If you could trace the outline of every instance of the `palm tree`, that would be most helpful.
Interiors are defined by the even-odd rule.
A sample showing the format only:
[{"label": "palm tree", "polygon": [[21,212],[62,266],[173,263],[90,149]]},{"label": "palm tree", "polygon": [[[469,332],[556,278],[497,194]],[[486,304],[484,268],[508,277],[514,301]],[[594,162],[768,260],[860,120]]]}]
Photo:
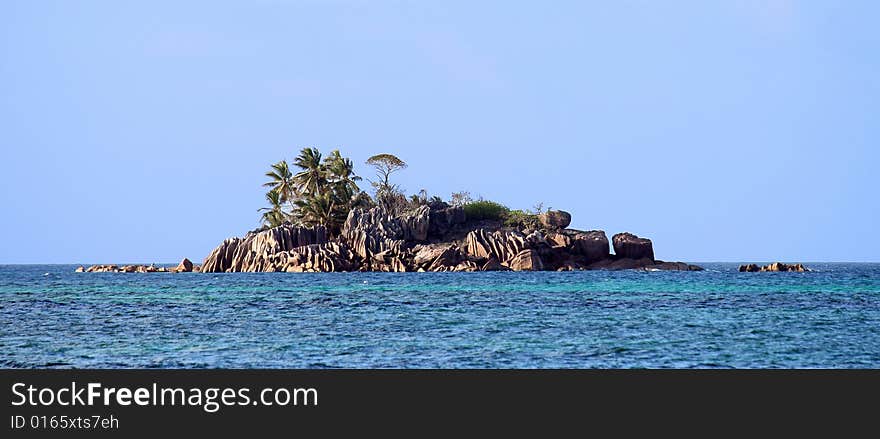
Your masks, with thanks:
[{"label": "palm tree", "polygon": [[[279,224],[287,219],[293,219],[302,224],[325,226],[331,234],[338,231],[355,202],[362,206],[370,205],[371,201],[368,195],[362,193],[357,183],[361,178],[354,173],[354,166],[351,160],[342,156],[337,149],[322,159],[322,153],[316,148],[303,148],[292,163],[299,171],[294,175],[284,160],[272,166],[272,171],[265,174],[272,179],[264,185],[271,188],[274,194],[267,194],[267,198],[272,206],[278,205],[278,209],[272,208],[259,209],[263,214],[263,221],[267,224]],[[288,201],[291,205],[289,214],[281,209],[280,204]]]},{"label": "palm tree", "polygon": [[262,186],[271,188],[270,192],[274,191],[277,195],[281,203],[286,202],[290,202],[292,208],[294,208],[293,200],[296,194],[296,189],[294,185],[294,178],[285,159],[275,164],[271,165],[271,170],[264,175],[271,179]]},{"label": "palm tree", "polygon": [[303,148],[298,156],[294,161],[294,165],[302,170],[292,177],[298,191],[302,194],[317,194],[321,193],[326,182],[326,169],[321,162],[322,155],[317,148]]},{"label": "palm tree", "polygon": [[344,219],[340,220],[337,205],[332,194],[327,193],[321,194],[311,194],[296,201],[297,209],[297,216],[302,223],[308,225],[323,225],[332,233]]},{"label": "palm tree", "polygon": [[350,205],[352,197],[361,191],[356,182],[362,180],[362,178],[354,174],[354,167],[353,162],[349,159],[341,156],[339,150],[334,150],[324,161],[334,193],[338,199],[339,204]]},{"label": "palm tree", "polygon": [[282,209],[282,201],[279,192],[273,189],[266,194],[266,200],[270,203],[270,207],[266,207],[258,209],[258,212],[263,212],[262,219],[264,224],[270,227],[276,227],[280,225],[284,222],[286,216]]}]

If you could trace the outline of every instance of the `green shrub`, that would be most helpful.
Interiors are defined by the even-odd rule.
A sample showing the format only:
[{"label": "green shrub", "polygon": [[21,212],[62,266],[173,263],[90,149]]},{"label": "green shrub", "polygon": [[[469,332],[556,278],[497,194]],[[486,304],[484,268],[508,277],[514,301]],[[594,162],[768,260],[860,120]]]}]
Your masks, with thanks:
[{"label": "green shrub", "polygon": [[504,225],[507,227],[511,227],[521,229],[538,229],[540,226],[540,222],[537,215],[521,210],[513,210],[506,213],[504,220]]},{"label": "green shrub", "polygon": [[467,220],[500,220],[504,218],[509,211],[507,207],[501,204],[492,201],[484,200],[474,201],[464,205],[463,207]]}]

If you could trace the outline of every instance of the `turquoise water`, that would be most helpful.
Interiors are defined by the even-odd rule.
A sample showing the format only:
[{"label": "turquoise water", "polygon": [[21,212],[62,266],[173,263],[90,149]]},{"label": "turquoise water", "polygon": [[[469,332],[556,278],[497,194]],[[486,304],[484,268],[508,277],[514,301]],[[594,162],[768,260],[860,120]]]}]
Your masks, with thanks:
[{"label": "turquoise water", "polygon": [[735,264],[706,264],[704,272],[661,272],[615,271],[516,273],[342,273],[171,274],[73,273],[75,266],[0,266],[0,367],[203,368],[303,368],[326,367],[365,368],[548,368],[713,367],[880,368],[880,264],[808,264],[818,270],[810,273],[737,273]]}]

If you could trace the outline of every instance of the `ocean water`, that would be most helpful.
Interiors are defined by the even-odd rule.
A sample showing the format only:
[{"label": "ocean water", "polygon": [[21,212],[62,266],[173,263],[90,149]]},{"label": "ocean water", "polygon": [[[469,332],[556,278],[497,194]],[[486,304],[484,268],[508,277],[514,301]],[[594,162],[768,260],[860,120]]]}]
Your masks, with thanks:
[{"label": "ocean water", "polygon": [[517,273],[341,273],[171,274],[73,273],[75,266],[49,265],[0,266],[0,368],[330,368],[880,368],[880,264],[807,264],[817,270],[810,273],[737,273],[737,264],[706,264],[704,272],[664,272],[612,271]]}]

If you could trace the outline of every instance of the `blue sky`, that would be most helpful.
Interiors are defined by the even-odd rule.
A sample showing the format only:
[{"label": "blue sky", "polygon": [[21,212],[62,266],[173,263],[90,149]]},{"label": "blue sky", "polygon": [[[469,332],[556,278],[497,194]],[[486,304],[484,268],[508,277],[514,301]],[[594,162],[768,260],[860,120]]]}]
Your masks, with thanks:
[{"label": "blue sky", "polygon": [[880,261],[878,147],[880,131],[880,2],[744,1],[471,2],[292,1],[182,2],[3,1],[0,5],[0,207],[1,263],[174,262],[185,256],[200,261],[219,241],[257,227],[264,173],[271,162],[295,156],[300,147],[338,148],[357,162],[360,175],[371,174],[362,161],[379,151],[397,154],[411,165],[396,179],[410,194],[422,189],[445,198],[461,189],[517,208],[528,208],[538,202],[573,213],[573,228],[630,231],[653,239],[658,259],[694,261]]}]

